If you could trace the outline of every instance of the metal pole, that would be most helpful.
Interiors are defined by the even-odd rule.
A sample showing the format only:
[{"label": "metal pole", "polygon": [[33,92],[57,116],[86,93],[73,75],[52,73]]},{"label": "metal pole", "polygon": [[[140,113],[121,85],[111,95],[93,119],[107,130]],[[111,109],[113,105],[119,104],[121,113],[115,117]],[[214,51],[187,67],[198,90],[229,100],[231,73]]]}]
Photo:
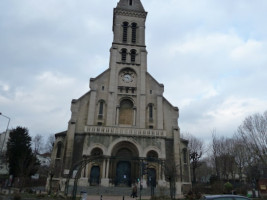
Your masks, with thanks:
[{"label": "metal pole", "polygon": [[142,186],[142,162],[144,161],[141,161],[140,164],[140,200],[141,200]]},{"label": "metal pole", "polygon": [[6,130],[3,141],[1,149],[1,153],[2,155],[4,144],[5,144],[5,140],[8,129],[10,121],[10,118],[4,115],[0,112],[0,115],[8,119],[8,122]]}]

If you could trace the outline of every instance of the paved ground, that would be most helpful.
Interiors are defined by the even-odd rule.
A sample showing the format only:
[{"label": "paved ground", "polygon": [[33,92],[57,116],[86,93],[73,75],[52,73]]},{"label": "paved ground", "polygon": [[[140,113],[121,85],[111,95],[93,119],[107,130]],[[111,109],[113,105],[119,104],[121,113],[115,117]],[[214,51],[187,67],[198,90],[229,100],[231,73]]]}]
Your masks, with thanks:
[{"label": "paved ground", "polygon": [[[102,196],[102,200],[123,200],[123,196]],[[101,200],[101,197],[99,196],[93,196],[89,195],[91,196],[87,196],[87,200]],[[139,200],[140,198],[141,197],[133,198],[129,197],[131,196],[124,196],[124,200]],[[145,196],[143,197],[142,195],[142,200],[145,199],[145,200],[149,200],[150,198],[150,196]]]},{"label": "paved ground", "polygon": [[[124,199],[123,198],[123,196],[102,196],[102,200],[135,200],[140,200],[140,197],[134,198],[129,197],[131,196],[124,196]],[[88,195],[86,200],[101,200],[101,197],[99,196]],[[0,200],[10,200],[10,197],[5,195],[0,195]],[[22,199],[29,200],[40,200],[40,198],[35,198],[31,197],[33,198],[24,198]],[[142,200],[149,200],[150,198],[150,196],[142,196]],[[42,199],[44,200],[48,199],[46,198]]]}]

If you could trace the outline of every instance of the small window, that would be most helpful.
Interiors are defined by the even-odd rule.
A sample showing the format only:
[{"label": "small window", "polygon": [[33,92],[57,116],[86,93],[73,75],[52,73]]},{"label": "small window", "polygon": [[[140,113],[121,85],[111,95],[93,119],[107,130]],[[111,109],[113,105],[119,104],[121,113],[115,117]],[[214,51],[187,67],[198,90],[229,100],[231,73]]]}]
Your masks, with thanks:
[{"label": "small window", "polygon": [[102,100],[99,105],[99,115],[103,115],[104,102]]},{"label": "small window", "polygon": [[129,0],[129,5],[132,6],[132,2],[133,4],[132,0]]},{"label": "small window", "polygon": [[97,124],[98,126],[102,126],[102,122],[98,122]]},{"label": "small window", "polygon": [[150,90],[150,94],[152,94],[152,90]]},{"label": "small window", "polygon": [[153,119],[153,105],[151,103],[149,106],[149,119]]},{"label": "small window", "polygon": [[153,126],[149,126],[149,129],[153,129]]},{"label": "small window", "polygon": [[136,34],[137,24],[136,23],[132,23],[132,43],[136,43]]},{"label": "small window", "polygon": [[122,57],[121,58],[122,62],[126,62],[127,50],[126,49],[122,49],[121,55]]},{"label": "small window", "polygon": [[123,42],[127,42],[127,38],[128,26],[128,22],[124,22],[123,25]]},{"label": "small window", "polygon": [[131,50],[131,62],[135,62],[136,58],[136,50],[132,49],[134,50]]},{"label": "small window", "polygon": [[105,87],[103,85],[102,87],[102,91],[104,91]]}]

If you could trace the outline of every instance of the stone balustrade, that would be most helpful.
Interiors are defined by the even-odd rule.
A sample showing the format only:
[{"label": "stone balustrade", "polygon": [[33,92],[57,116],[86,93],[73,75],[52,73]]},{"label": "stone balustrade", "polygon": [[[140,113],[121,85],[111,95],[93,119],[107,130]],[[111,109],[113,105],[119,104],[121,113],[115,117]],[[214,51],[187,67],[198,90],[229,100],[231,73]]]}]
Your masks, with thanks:
[{"label": "stone balustrade", "polygon": [[107,135],[105,134],[112,135],[119,135],[124,136],[122,135],[129,136],[134,136],[153,137],[166,137],[166,131],[164,130],[146,129],[129,128],[125,127],[110,127],[92,126],[86,126],[85,129],[85,133],[96,134],[100,134]]}]

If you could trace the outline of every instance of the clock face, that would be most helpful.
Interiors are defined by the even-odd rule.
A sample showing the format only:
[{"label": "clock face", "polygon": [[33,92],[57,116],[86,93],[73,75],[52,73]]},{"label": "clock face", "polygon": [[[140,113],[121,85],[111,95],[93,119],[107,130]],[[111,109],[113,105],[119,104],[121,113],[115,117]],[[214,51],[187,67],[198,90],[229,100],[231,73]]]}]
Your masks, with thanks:
[{"label": "clock face", "polygon": [[120,73],[120,79],[123,83],[129,85],[127,86],[131,85],[131,87],[134,82],[135,84],[135,79],[136,75],[134,71],[129,69],[127,69],[123,71]]},{"label": "clock face", "polygon": [[127,82],[128,83],[132,81],[132,76],[129,74],[124,74],[123,77],[123,81]]}]

